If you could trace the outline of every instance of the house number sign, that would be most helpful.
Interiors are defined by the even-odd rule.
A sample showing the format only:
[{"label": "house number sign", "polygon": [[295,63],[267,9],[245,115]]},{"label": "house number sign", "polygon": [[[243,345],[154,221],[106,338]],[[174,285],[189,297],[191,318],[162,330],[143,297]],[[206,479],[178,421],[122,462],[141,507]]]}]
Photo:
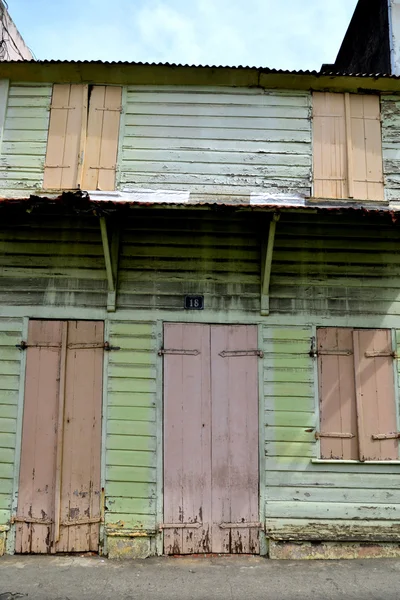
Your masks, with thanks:
[{"label": "house number sign", "polygon": [[188,310],[203,310],[204,308],[204,296],[202,295],[187,295],[184,299],[184,308]]}]

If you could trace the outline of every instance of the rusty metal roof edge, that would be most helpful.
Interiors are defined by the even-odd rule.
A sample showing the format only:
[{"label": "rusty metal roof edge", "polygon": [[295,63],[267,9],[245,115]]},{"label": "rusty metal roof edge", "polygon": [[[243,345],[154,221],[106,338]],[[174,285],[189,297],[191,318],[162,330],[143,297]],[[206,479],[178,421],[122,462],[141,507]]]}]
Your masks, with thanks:
[{"label": "rusty metal roof edge", "polygon": [[379,78],[393,79],[395,80],[400,79],[400,76],[389,73],[375,73],[353,72],[326,70],[300,70],[280,69],[251,65],[232,65],[210,64],[192,64],[184,63],[133,61],[113,61],[91,60],[79,60],[81,61],[52,59],[36,60],[30,60],[3,61],[8,64],[13,64],[58,65],[98,65],[121,66],[137,66],[160,67],[183,68],[208,69],[256,70],[266,74],[299,75],[321,77]]},{"label": "rusty metal roof edge", "polygon": [[72,208],[78,212],[100,209],[105,211],[133,207],[137,208],[208,209],[228,209],[244,211],[283,212],[323,212],[373,214],[390,216],[395,222],[400,216],[400,197],[399,203],[375,202],[340,201],[336,202],[329,199],[313,198],[298,202],[288,202],[272,201],[265,203],[235,202],[219,201],[214,202],[206,201],[166,202],[154,200],[140,201],[125,197],[121,199],[116,196],[113,199],[113,192],[100,198],[87,192],[78,190],[64,192],[60,194],[44,194],[18,198],[0,197],[0,206],[21,206],[26,205],[27,212],[31,212],[35,206],[43,206],[47,203],[52,206],[58,205]]}]

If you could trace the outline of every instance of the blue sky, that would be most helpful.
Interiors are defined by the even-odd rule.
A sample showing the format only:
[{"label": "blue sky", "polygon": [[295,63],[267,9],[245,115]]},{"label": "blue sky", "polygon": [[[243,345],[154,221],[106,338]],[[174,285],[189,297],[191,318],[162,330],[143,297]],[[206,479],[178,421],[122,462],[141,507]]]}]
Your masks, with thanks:
[{"label": "blue sky", "polygon": [[250,65],[289,69],[319,69],[322,63],[333,62],[358,0],[8,0],[9,11],[18,28],[38,59],[101,60],[156,61],[197,64]]}]

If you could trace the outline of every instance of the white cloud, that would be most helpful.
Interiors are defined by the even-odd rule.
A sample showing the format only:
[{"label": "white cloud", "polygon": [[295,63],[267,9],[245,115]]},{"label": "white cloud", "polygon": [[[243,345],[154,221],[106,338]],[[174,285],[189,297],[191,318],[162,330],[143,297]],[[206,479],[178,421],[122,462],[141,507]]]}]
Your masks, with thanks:
[{"label": "white cloud", "polygon": [[356,4],[356,0],[261,0],[113,0],[112,5],[106,0],[53,0],[49,7],[48,0],[9,0],[10,11],[29,44],[39,58],[50,57],[54,58],[153,61],[202,64],[249,65],[293,69],[319,69],[323,62],[333,62]]}]

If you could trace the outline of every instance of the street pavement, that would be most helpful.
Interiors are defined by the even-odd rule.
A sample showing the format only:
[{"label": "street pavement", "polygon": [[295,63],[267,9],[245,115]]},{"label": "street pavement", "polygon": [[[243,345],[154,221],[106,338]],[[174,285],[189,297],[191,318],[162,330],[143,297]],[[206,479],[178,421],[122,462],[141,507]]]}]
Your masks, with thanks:
[{"label": "street pavement", "polygon": [[0,559],[0,600],[221,600],[312,600],[316,599],[329,600],[400,600],[400,559],[381,559],[334,561],[274,561],[258,557],[166,558],[152,558],[144,560],[110,560],[99,557],[73,556],[5,556]]}]

